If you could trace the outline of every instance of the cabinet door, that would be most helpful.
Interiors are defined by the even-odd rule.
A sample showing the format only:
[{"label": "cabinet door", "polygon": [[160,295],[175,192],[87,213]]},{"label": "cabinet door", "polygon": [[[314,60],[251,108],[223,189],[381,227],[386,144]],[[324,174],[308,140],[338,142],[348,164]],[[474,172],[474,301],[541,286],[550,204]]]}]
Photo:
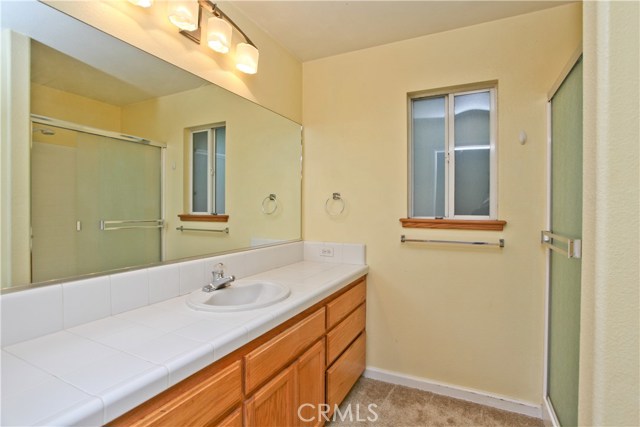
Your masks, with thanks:
[{"label": "cabinet door", "polygon": [[294,364],[283,371],[277,376],[257,391],[252,398],[245,402],[245,418],[246,426],[251,427],[277,426],[282,427],[294,426],[295,422],[297,406],[296,385],[296,365]]},{"label": "cabinet door", "polygon": [[325,385],[325,343],[323,338],[303,354],[296,363],[297,376],[298,380],[298,399],[295,416],[299,426],[318,426],[322,425],[322,418],[318,413],[319,405],[324,403]]}]

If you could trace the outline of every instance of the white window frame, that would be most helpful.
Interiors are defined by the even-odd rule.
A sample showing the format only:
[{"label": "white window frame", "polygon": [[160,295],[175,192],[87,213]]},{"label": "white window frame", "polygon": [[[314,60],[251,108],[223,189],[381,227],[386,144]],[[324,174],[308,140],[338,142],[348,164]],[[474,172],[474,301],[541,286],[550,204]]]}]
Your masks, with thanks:
[{"label": "white window frame", "polygon": [[[216,215],[222,215],[222,212],[216,212],[216,160],[217,152],[216,129],[225,128],[225,124],[219,124],[210,126],[195,128],[189,130],[189,154],[190,158],[189,185],[189,210],[191,214],[201,215],[205,214]],[[208,149],[207,164],[208,175],[207,184],[207,212],[193,211],[193,194],[194,184],[193,180],[194,160],[193,153],[194,135],[200,133],[207,132],[207,151]]]},{"label": "white window frame", "polygon": [[[497,86],[495,82],[476,85],[442,89],[432,91],[412,93],[408,95],[409,150],[408,165],[409,192],[408,209],[410,218],[436,219],[434,216],[415,216],[413,206],[414,185],[413,178],[413,101],[426,98],[445,97],[445,169],[445,196],[444,219],[471,220],[494,220],[498,218],[497,153]],[[454,112],[454,97],[483,92],[490,92],[490,139],[489,143],[490,193],[489,215],[455,215],[455,141]]]}]

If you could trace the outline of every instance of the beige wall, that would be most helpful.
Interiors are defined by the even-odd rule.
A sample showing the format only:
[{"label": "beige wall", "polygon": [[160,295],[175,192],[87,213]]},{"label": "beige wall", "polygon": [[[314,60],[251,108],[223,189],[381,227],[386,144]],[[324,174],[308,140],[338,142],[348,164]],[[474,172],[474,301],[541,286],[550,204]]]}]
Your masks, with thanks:
[{"label": "beige wall", "polygon": [[[235,69],[232,54],[226,55],[217,54],[207,47],[205,43],[197,45],[179,34],[177,29],[168,22],[166,11],[167,0],[157,0],[151,9],[139,8],[125,1],[47,1],[47,3],[66,13],[110,34],[229,90],[279,113],[297,122],[301,122],[301,87],[302,71],[300,62],[255,25],[236,10],[233,5],[219,2],[221,9],[235,21],[259,48],[260,56],[258,73],[254,75],[243,74]],[[234,35],[234,43],[243,40],[235,40],[240,36]]]},{"label": "beige wall", "polygon": [[[546,183],[546,94],[581,41],[581,6],[576,4],[313,61],[303,65],[303,116],[305,128],[304,239],[366,243],[370,269],[368,316],[368,366],[540,404],[543,378],[544,252],[539,245],[539,233],[545,224]],[[402,229],[397,219],[407,216],[407,116],[406,97],[409,92],[498,79],[499,136],[498,141],[499,218],[508,222],[504,232],[482,232]],[[507,239],[504,250],[488,248],[448,247],[399,243],[401,233],[416,238],[488,240]],[[329,218],[322,209],[325,199],[338,190],[347,201],[346,213],[338,219]],[[518,134],[523,129],[528,135],[527,145],[519,145]]]},{"label": "beige wall", "polygon": [[639,291],[640,275],[639,226],[640,214],[639,137],[640,133],[639,40],[640,6],[638,2],[586,2],[584,18],[584,75],[585,79],[584,102],[584,222],[583,275],[581,309],[581,330],[579,424],[605,426],[640,426],[640,342],[639,338],[640,318]]},{"label": "beige wall", "polygon": [[30,90],[31,113],[45,116],[82,125],[115,132],[121,132],[121,107],[91,99],[86,97],[41,85],[35,83],[31,83]]}]

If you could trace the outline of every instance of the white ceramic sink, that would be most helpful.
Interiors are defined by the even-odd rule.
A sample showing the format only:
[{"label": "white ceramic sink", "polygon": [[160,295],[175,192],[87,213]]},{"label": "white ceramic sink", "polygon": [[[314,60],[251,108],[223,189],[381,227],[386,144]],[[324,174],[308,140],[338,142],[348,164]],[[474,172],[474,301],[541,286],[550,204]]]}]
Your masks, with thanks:
[{"label": "white ceramic sink", "polygon": [[283,300],[289,296],[291,290],[286,286],[273,282],[241,279],[234,282],[229,287],[210,292],[205,292],[199,289],[191,293],[187,299],[186,302],[189,307],[197,310],[221,312],[250,310],[271,305]]}]

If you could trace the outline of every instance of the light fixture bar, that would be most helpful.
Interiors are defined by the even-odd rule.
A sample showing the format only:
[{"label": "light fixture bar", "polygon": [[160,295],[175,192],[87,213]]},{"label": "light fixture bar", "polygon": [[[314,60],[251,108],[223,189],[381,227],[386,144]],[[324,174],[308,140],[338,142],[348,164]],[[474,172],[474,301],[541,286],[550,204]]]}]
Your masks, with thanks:
[{"label": "light fixture bar", "polygon": [[[235,22],[222,11],[218,8],[216,4],[208,0],[197,0],[201,10],[204,10],[212,15],[226,20],[236,30],[240,33],[247,43],[256,48],[257,47]],[[200,12],[198,19],[199,24],[197,29],[193,31],[180,30],[180,34],[184,35],[195,43],[200,44],[202,36],[201,14]]]}]

